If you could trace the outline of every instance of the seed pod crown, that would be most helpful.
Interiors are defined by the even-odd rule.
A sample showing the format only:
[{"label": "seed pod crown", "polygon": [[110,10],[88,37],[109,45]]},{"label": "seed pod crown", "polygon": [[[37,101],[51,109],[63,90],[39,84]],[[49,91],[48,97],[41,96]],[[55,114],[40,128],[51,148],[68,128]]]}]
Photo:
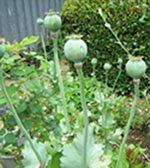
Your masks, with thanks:
[{"label": "seed pod crown", "polygon": [[147,66],[146,65],[145,60],[144,62],[140,56],[139,59],[135,57],[136,58],[132,57],[134,58],[130,58],[126,64],[126,71],[128,75],[134,79],[139,79],[145,74]]}]

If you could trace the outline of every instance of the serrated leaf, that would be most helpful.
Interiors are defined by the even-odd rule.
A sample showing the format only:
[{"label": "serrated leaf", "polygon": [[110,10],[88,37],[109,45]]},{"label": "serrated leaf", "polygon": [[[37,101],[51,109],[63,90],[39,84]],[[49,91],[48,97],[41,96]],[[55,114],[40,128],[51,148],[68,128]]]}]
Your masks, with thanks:
[{"label": "serrated leaf", "polygon": [[[61,158],[61,168],[82,168],[83,159],[83,155],[84,143],[83,145],[84,140],[84,136],[81,134],[79,134],[74,140],[72,144],[68,144],[64,146],[63,155]],[[103,145],[99,144],[94,144],[93,135],[91,130],[88,137],[87,150],[87,167],[90,168],[100,168],[101,161],[100,158],[103,154]]]},{"label": "serrated leaf", "polygon": [[19,43],[24,46],[29,45],[33,43],[37,42],[37,41],[39,38],[39,36],[28,36],[30,37],[26,37]]},{"label": "serrated leaf", "polygon": [[[22,150],[22,154],[24,158],[22,162],[24,166],[24,168],[34,168],[38,165],[40,165],[39,161],[36,156],[32,149],[31,148],[31,147],[28,141],[27,141],[24,146],[24,149]],[[48,156],[47,149],[46,150],[47,146],[47,145],[43,143],[37,142],[34,140],[32,140],[32,142],[34,146],[39,154],[44,164],[45,163],[50,159],[50,156]]]}]

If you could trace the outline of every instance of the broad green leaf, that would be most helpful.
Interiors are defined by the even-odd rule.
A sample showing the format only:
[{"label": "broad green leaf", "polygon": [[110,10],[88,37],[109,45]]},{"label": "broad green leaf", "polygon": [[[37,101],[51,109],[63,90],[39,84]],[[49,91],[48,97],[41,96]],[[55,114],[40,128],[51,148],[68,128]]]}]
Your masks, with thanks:
[{"label": "broad green leaf", "polygon": [[42,88],[42,85],[40,80],[34,79],[30,79],[32,80],[28,80],[25,84],[28,90],[32,92],[40,92]]},{"label": "broad green leaf", "polygon": [[15,42],[11,44],[6,44],[5,46],[5,50],[8,52],[12,52],[16,53],[23,49],[23,48],[19,43]]},{"label": "broad green leaf", "polygon": [[122,158],[122,160],[120,164],[120,168],[129,168],[129,164],[126,157],[126,156],[125,152]]},{"label": "broad green leaf", "polygon": [[[81,134],[80,134],[76,136],[78,137],[76,138],[75,138],[72,144],[67,144],[64,146],[63,155],[61,159],[61,168],[82,168],[83,158],[83,148],[84,136]],[[100,143],[100,145],[94,144],[93,135],[91,130],[88,137],[87,152],[87,167],[90,168],[100,168],[101,163],[105,164],[103,163],[105,162],[100,160],[101,156],[102,157],[104,150],[103,152],[103,147]],[[107,162],[106,164],[108,164]]]},{"label": "broad green leaf", "polygon": [[16,137],[13,133],[9,133],[5,136],[5,140],[7,144],[15,144],[16,142]]},{"label": "broad green leaf", "polygon": [[135,165],[134,168],[143,168],[143,163],[138,163],[140,164]]},{"label": "broad green leaf", "polygon": [[19,43],[24,46],[29,45],[33,43],[37,42],[37,41],[39,38],[39,36],[28,36],[30,37],[26,37]]},{"label": "broad green leaf", "polygon": [[15,41],[11,43],[13,44],[6,44],[5,47],[6,51],[9,52],[17,53],[21,50],[25,49],[27,45],[33,44],[34,43],[38,41],[39,37],[40,36],[27,36],[29,37],[25,37],[24,40],[23,38],[21,42],[17,42]]},{"label": "broad green leaf", "polygon": [[0,102],[0,106],[3,105],[6,101],[4,97],[2,96],[4,95],[1,95],[3,93],[0,93]]},{"label": "broad green leaf", "polygon": [[150,168],[150,160],[147,164],[147,167],[145,168]]},{"label": "broad green leaf", "polygon": [[[35,154],[31,148],[29,144],[29,142],[26,142],[24,146],[24,149],[22,151],[23,158],[24,158],[22,162],[24,166],[24,168],[34,168],[38,165],[40,164],[38,159],[37,158]],[[44,164],[45,163],[50,159],[50,156],[48,156],[47,149],[47,145],[39,142],[37,142],[34,140],[32,140],[33,144],[40,156]]]},{"label": "broad green leaf", "polygon": [[[12,56],[8,55],[2,60],[3,64],[5,64],[10,65],[8,64],[12,65],[15,65],[15,62],[20,59],[20,56],[16,55]],[[12,47],[13,49],[15,48],[13,47]]]}]

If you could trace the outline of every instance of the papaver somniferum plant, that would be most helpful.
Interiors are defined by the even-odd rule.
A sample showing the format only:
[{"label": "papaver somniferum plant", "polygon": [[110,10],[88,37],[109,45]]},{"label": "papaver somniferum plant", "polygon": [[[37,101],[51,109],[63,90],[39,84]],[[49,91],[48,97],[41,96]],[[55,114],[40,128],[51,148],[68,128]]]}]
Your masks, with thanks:
[{"label": "papaver somniferum plant", "polygon": [[130,112],[130,114],[126,127],[125,126],[124,136],[120,147],[118,159],[116,164],[116,168],[118,168],[122,167],[123,163],[122,161],[123,159],[123,155],[126,141],[127,141],[128,136],[130,127],[132,122],[135,115],[137,103],[139,95],[139,89],[140,79],[142,78],[146,71],[147,66],[146,65],[145,61],[143,61],[141,57],[136,57],[130,56],[130,58],[126,64],[126,71],[129,76],[133,79],[134,87],[134,98]]},{"label": "papaver somniferum plant", "polygon": [[65,94],[65,90],[62,77],[61,72],[60,62],[58,52],[58,43],[60,30],[62,25],[62,21],[60,15],[55,12],[51,11],[50,11],[46,17],[44,19],[44,24],[47,31],[51,33],[53,42],[53,46],[54,60],[54,79],[59,82],[58,83],[59,88],[62,102],[61,101],[64,116],[66,125],[66,129],[64,129],[65,132],[69,132],[71,131],[71,127],[69,121],[67,106],[67,104]]},{"label": "papaver somniferum plant", "polygon": [[80,93],[81,103],[83,111],[84,117],[84,132],[83,136],[82,134],[77,135],[77,136],[72,143],[73,144],[68,144],[64,146],[63,155],[61,159],[61,168],[75,168],[79,167],[86,168],[88,167],[93,168],[99,168],[101,164],[101,162],[99,158],[101,157],[103,153],[103,149],[102,145],[98,145],[94,144],[93,136],[92,131],[89,127],[88,110],[85,97],[84,90],[84,78],[82,68],[84,59],[87,57],[87,53],[88,51],[86,43],[81,39],[81,35],[73,35],[68,37],[69,38],[65,44],[64,48],[64,52],[67,59],[73,62],[77,71],[80,83]]}]

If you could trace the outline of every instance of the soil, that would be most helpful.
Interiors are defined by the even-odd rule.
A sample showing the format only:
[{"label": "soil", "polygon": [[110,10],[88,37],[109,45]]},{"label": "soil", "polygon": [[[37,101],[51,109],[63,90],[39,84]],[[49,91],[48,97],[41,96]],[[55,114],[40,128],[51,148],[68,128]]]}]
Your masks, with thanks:
[{"label": "soil", "polygon": [[136,129],[137,130],[131,130],[129,134],[128,143],[129,144],[134,144],[136,146],[140,145],[142,148],[146,149],[146,153],[145,151],[146,155],[144,157],[145,160],[149,160],[148,159],[150,160],[150,131],[146,131],[146,133],[144,130],[140,130]]}]

